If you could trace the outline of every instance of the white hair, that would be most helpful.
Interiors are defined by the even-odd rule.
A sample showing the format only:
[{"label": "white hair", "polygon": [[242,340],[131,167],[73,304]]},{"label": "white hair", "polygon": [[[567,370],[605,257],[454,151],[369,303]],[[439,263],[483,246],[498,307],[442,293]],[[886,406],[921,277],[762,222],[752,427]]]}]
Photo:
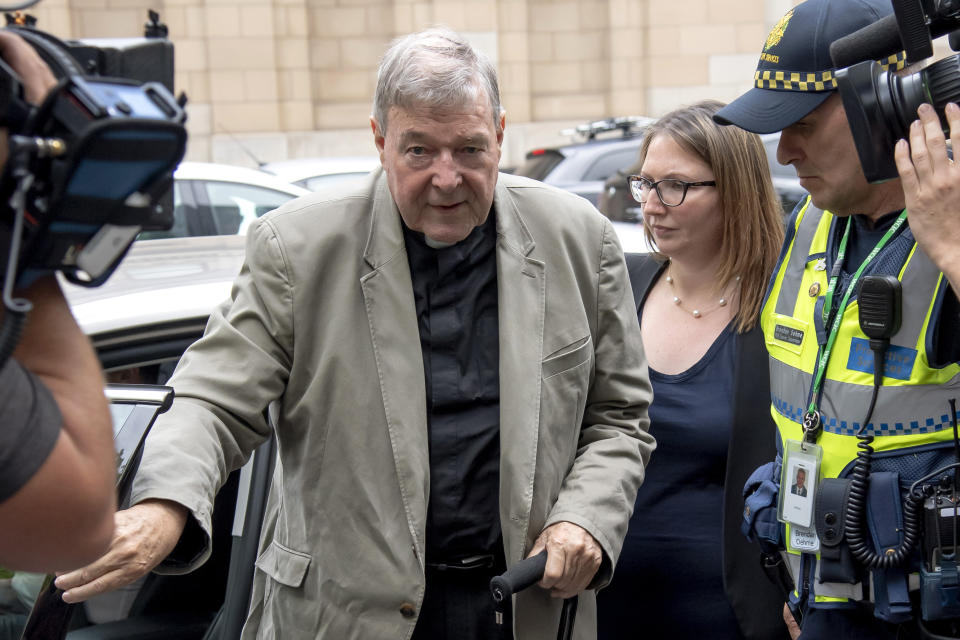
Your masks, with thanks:
[{"label": "white hair", "polygon": [[500,117],[502,112],[496,71],[487,56],[473,47],[461,36],[448,28],[435,27],[394,40],[380,62],[373,108],[373,114],[382,135],[386,133],[388,112],[391,107],[413,108],[418,106],[437,107],[458,107],[475,101],[481,93],[488,98],[496,130],[500,132]]}]

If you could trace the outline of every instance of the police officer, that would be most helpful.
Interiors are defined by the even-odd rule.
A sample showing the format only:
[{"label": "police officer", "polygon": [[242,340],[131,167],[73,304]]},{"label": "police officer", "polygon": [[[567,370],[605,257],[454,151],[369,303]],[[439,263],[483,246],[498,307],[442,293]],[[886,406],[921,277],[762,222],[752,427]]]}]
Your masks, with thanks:
[{"label": "police officer", "polygon": [[[828,48],[831,42],[893,12],[888,0],[808,0],[788,11],[769,34],[758,65],[753,88],[716,114],[716,120],[762,134],[782,130],[777,157],[782,164],[792,164],[809,196],[795,208],[761,318],[770,356],[772,411],[779,433],[778,465],[770,465],[770,479],[780,484],[780,500],[771,505],[782,523],[779,536],[795,586],[788,603],[806,638],[911,638],[917,627],[916,569],[921,555],[915,548],[898,566],[868,570],[872,555],[903,551],[904,525],[898,485],[934,469],[907,455],[952,443],[949,399],[959,395],[958,301],[948,282],[959,283],[953,263],[958,233],[945,222],[960,209],[960,177],[947,156],[943,136],[931,107],[922,108],[907,143],[898,143],[896,158],[903,179],[870,185],[863,175],[837,86]],[[902,321],[887,350],[881,387],[874,389],[874,355],[858,322],[859,286],[870,275],[893,275],[902,285]],[[846,526],[859,444],[872,435],[874,454],[869,493],[865,470],[858,481],[861,517],[853,530]],[[807,478],[809,496],[790,494],[790,481],[803,468]],[[850,553],[857,537],[868,540],[862,557]],[[960,135],[960,110],[947,109],[955,130]],[[879,459],[902,461],[899,475]]]}]

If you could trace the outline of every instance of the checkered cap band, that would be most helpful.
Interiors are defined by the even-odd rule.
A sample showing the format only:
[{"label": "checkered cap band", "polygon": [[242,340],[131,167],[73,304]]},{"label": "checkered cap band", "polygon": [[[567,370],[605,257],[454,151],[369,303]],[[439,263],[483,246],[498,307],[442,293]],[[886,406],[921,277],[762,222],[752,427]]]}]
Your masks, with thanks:
[{"label": "checkered cap band", "polygon": [[[810,92],[819,92],[837,89],[837,82],[832,70],[817,72],[798,72],[758,69],[755,74],[755,88]],[[905,53],[901,51],[877,62],[886,69],[897,71],[902,69],[906,66]]]}]

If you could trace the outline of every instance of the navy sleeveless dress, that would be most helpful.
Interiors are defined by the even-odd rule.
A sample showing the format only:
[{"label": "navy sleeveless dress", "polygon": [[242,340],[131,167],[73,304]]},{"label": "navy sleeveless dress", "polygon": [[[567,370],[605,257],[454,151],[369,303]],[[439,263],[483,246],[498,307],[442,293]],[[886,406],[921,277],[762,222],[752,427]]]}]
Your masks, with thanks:
[{"label": "navy sleeveless dress", "polygon": [[723,490],[728,446],[733,420],[734,376],[738,337],[732,324],[721,333],[700,361],[681,374],[669,375],[650,369],[654,400],[649,410],[652,433],[658,441],[639,492],[625,541],[611,584],[598,593],[598,636],[600,640],[706,638],[714,640],[742,637],[733,611],[724,592],[722,573],[722,527]]}]

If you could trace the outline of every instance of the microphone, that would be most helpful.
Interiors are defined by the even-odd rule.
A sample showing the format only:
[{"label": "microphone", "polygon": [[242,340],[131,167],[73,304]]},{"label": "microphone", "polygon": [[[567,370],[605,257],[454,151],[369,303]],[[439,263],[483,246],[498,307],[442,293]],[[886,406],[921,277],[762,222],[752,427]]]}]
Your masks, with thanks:
[{"label": "microphone", "polygon": [[892,14],[834,41],[830,46],[830,55],[835,68],[844,68],[856,63],[867,60],[875,60],[883,58],[902,49],[902,45],[896,16]]},{"label": "microphone", "polygon": [[880,60],[907,48],[907,63],[913,63],[931,56],[933,52],[929,41],[956,30],[960,26],[956,18],[935,18],[929,22],[929,39],[923,33],[922,43],[917,25],[910,25],[914,28],[906,35],[914,42],[906,43],[902,40],[896,14],[892,14],[835,41],[830,46],[830,55],[835,68],[843,68],[867,60]]}]

